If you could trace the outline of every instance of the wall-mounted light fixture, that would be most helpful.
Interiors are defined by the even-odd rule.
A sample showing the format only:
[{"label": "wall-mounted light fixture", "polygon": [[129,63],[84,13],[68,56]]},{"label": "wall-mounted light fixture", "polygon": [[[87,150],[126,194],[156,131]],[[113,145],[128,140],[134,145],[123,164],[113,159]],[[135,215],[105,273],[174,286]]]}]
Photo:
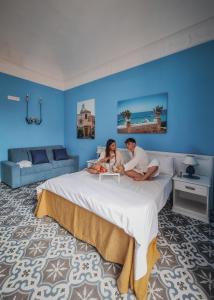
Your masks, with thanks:
[{"label": "wall-mounted light fixture", "polygon": [[42,98],[39,98],[39,106],[40,116],[39,118],[33,117],[29,117],[29,100],[30,98],[28,94],[27,94],[25,99],[26,101],[26,116],[25,121],[26,119],[27,124],[33,124],[40,125],[42,122]]}]

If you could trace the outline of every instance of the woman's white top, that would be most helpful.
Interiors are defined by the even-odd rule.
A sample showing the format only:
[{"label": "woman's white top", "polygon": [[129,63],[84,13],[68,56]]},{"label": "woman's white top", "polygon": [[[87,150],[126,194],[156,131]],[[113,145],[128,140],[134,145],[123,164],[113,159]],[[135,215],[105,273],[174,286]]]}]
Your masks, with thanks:
[{"label": "woman's white top", "polygon": [[147,153],[141,147],[135,146],[134,152],[133,153],[129,151],[130,158],[131,158],[129,162],[127,162],[124,166],[125,171],[134,170],[139,173],[146,173],[149,163],[149,161]]},{"label": "woman's white top", "polygon": [[[111,167],[113,166],[117,166],[123,164],[123,159],[121,154],[119,150],[116,150],[116,156],[115,156],[110,159],[110,163],[109,163]],[[98,157],[98,161],[99,161],[105,158],[106,156],[106,155],[105,151],[102,151],[99,158]]]}]

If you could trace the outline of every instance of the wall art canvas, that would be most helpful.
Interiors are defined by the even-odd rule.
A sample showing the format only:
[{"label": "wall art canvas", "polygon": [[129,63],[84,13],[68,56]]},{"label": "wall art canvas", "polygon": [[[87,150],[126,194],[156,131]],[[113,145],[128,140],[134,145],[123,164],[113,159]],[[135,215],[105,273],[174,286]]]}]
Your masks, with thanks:
[{"label": "wall art canvas", "polygon": [[77,103],[77,138],[82,139],[94,139],[95,137],[95,99],[88,99],[90,100],[86,100],[78,102]]},{"label": "wall art canvas", "polygon": [[118,133],[167,133],[167,115],[168,97],[168,93],[162,93],[156,95],[144,96],[136,98],[118,101],[117,122],[117,129]]}]

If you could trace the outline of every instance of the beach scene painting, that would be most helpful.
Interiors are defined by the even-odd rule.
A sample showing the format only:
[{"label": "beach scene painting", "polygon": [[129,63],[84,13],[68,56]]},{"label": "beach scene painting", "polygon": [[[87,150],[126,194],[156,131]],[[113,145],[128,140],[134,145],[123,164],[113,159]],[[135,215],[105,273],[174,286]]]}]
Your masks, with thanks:
[{"label": "beach scene painting", "polygon": [[146,96],[130,99],[118,101],[117,120],[117,129],[118,133],[167,133],[167,117],[168,93],[162,93],[160,94]]},{"label": "beach scene painting", "polygon": [[90,99],[83,101],[77,102],[77,138],[82,139],[94,139],[95,137],[95,99]]}]

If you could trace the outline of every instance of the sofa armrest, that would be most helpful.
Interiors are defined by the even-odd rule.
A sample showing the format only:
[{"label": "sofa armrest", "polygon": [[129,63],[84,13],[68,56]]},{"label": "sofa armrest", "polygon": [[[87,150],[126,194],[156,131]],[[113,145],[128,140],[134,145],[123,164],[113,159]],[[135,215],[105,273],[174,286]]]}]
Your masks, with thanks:
[{"label": "sofa armrest", "polygon": [[74,168],[74,172],[80,171],[79,170],[79,156],[77,155],[68,155],[69,159],[72,159],[73,161]]},{"label": "sofa armrest", "polygon": [[1,178],[2,182],[6,183],[8,185],[13,188],[16,188],[20,186],[20,169],[19,165],[13,162],[9,161],[2,161],[1,164]]}]

